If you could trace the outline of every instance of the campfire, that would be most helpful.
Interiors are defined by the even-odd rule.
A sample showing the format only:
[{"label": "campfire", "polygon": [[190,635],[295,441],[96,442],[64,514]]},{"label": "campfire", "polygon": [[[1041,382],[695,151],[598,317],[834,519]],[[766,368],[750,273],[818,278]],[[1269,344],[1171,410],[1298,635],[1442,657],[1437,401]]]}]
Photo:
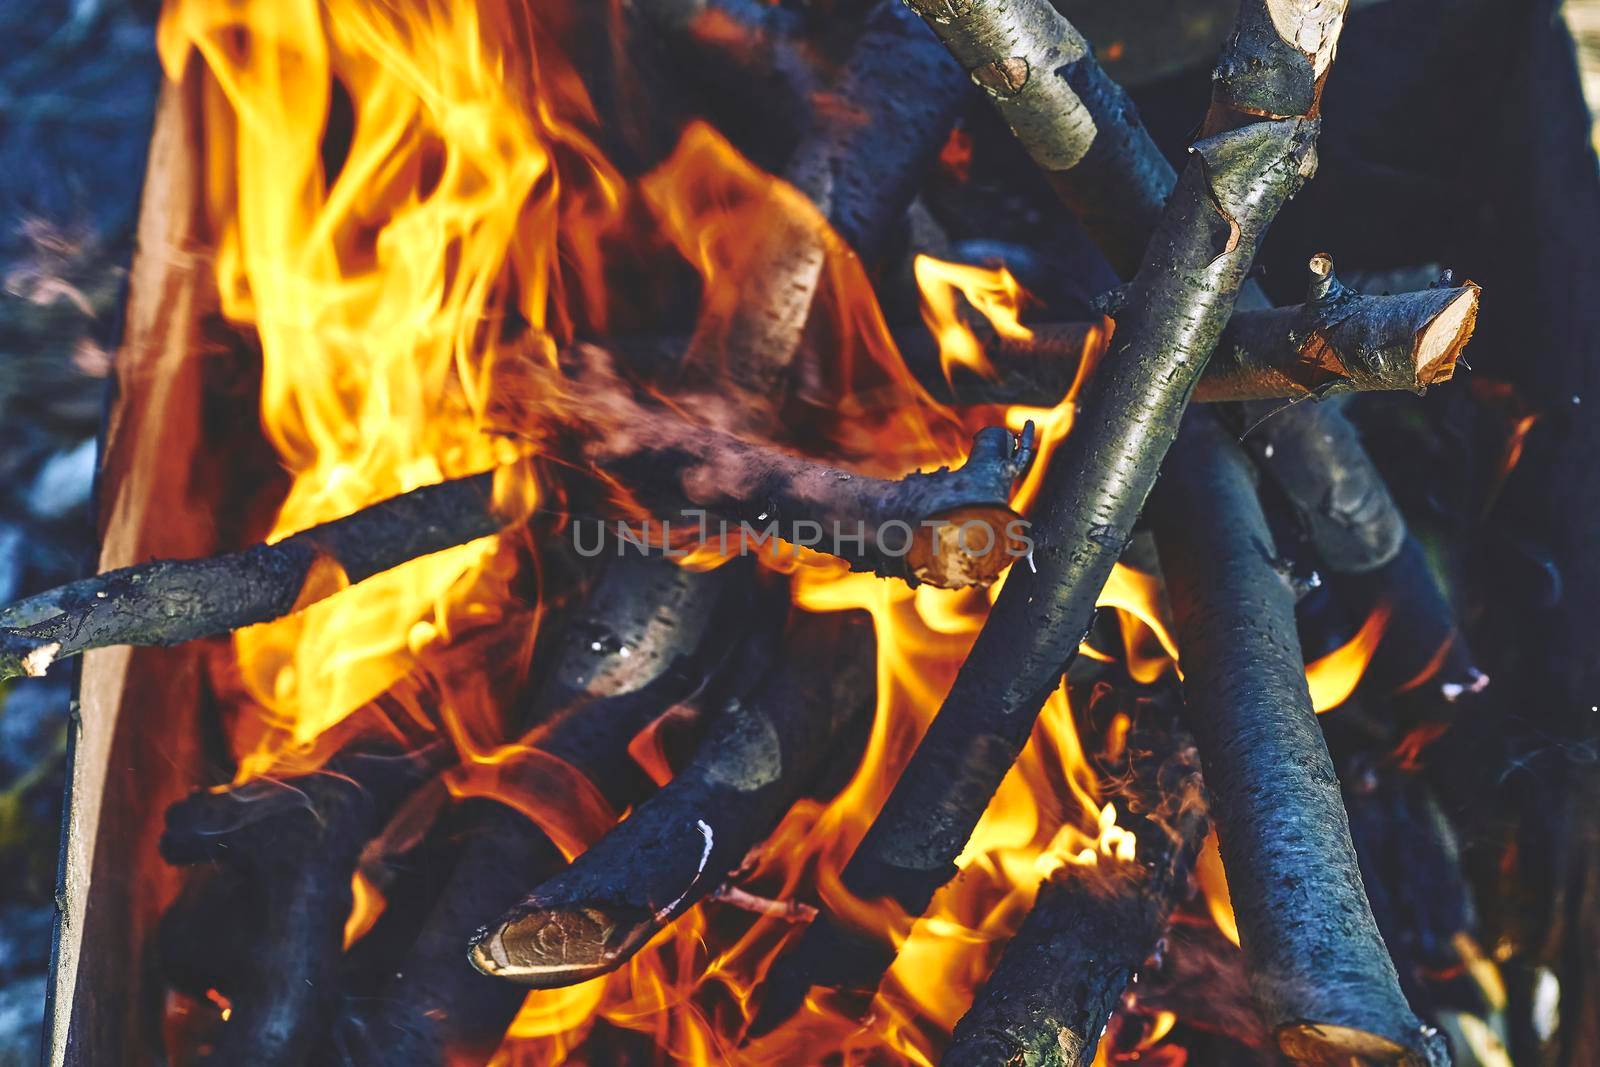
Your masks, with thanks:
[{"label": "campfire", "polygon": [[[1343,261],[1334,227],[1297,253],[1297,278],[1252,270],[1274,218],[1317,173],[1319,132],[1362,117],[1321,106],[1340,73],[1345,0],[1245,0],[1225,37],[1184,158],[1170,163],[1084,37],[1048,0],[880,0],[811,5],[726,0],[167,2],[158,32],[165,71],[101,478],[103,572],[0,611],[0,673],[39,675],[85,652],[55,1009],[57,1062],[321,1063],[1505,1064],[1509,1004],[1538,1001],[1540,945],[1479,917],[1453,799],[1429,768],[1506,684],[1474,655],[1451,551],[1409,523],[1412,499],[1389,486],[1361,413],[1471,404],[1489,463],[1457,471],[1491,508],[1541,413],[1492,380],[1453,383],[1478,321],[1480,287],[1438,266],[1389,273]],[[1137,53],[1160,54],[1161,28],[1145,25]]]}]

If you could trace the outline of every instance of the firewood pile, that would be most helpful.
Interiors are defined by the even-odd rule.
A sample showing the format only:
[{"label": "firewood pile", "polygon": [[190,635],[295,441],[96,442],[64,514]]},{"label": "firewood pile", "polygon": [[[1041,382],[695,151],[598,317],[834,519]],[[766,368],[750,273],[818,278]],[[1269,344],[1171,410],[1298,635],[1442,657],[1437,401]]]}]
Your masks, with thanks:
[{"label": "firewood pile", "polygon": [[[166,69],[103,483],[109,545],[152,545],[187,514],[185,554],[108,550],[104,571],[0,609],[0,677],[43,676],[64,662],[184,664],[199,684],[196,776],[139,763],[176,802],[117,816],[149,831],[130,919],[143,985],[129,1005],[78,977],[73,1012],[127,1012],[138,1062],[305,1063],[1586,1064],[1600,1059],[1600,621],[1600,484],[1587,385],[1600,363],[1600,182],[1570,36],[1546,4],[1245,0],[1141,19],[1051,0],[632,0],[616,5],[321,3],[285,23],[273,5],[171,2],[158,35]],[[151,442],[177,421],[196,427],[186,456]],[[177,385],[196,360],[226,389]],[[123,698],[118,731],[136,717],[164,712]]]}]

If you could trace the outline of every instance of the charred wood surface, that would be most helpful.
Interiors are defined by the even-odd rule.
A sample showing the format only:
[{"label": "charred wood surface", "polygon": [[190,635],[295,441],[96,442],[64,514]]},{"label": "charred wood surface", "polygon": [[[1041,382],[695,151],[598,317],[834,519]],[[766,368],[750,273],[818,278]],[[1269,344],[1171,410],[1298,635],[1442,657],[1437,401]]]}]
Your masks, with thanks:
[{"label": "charred wood surface", "polygon": [[498,532],[503,522],[492,503],[492,475],[484,474],[421,488],[268,545],[199,560],[158,560],[87,578],[16,603],[0,615],[0,678],[41,674],[54,660],[93,648],[122,644],[171,645],[282,617],[354,583],[418,557]]},{"label": "charred wood surface", "polygon": [[[1365,296],[1346,290],[1298,306],[1235,312],[1198,382],[1192,400],[1203,403],[1263,399],[1299,399],[1362,391],[1421,391],[1452,376],[1457,359],[1471,334],[1479,298],[1477,287],[1469,285],[1382,296]],[[1030,323],[1031,339],[1003,336],[978,315],[969,315],[968,322],[993,368],[992,376],[955,366],[946,381],[935,339],[925,331],[899,331],[896,338],[909,367],[935,398],[950,404],[1023,404],[1049,407],[1059,403],[1078,376],[1085,358],[1096,358],[1110,341],[1109,323]]]},{"label": "charred wood surface", "polygon": [[[780,818],[814,776],[845,726],[874,707],[873,654],[870,625],[864,618],[801,615],[785,637],[783,659],[755,691],[729,700],[720,710],[693,760],[666,786],[564,871],[538,887],[474,944],[472,960],[482,971],[539,989],[569,985],[620,967],[652,936],[715,889]],[[831,665],[825,674],[814,669],[819,662]]]},{"label": "charred wood surface", "polygon": [[1174,906],[1187,895],[1193,863],[1210,827],[1197,755],[1188,735],[1145,730],[1129,735],[1130,764],[1126,787],[1113,801],[1118,811],[1118,825],[1131,828],[1137,843],[1133,861],[1100,854],[1093,864],[1066,863],[1042,885],[1035,904],[967,1013],[958,1024],[942,1062],[947,1067],[983,1067],[1000,1063],[1029,1067],[1089,1067],[1104,1028],[1136,972],[1155,949]]},{"label": "charred wood surface", "polygon": [[[927,0],[929,23],[989,91],[997,107],[1123,278],[1133,274],[1156,230],[1177,177],[1144,128],[1126,94],[1103,73],[1078,32],[1045,0],[1002,5],[962,0]],[[1259,451],[1273,460],[1266,465],[1311,524],[1313,536],[1333,570],[1366,570],[1392,559],[1404,535],[1404,523],[1384,483],[1341,412],[1315,405],[1279,410],[1278,404],[1247,405],[1250,422],[1266,421],[1255,433]],[[1317,116],[1322,86],[1342,23],[1344,4],[1333,0],[1305,3],[1251,0],[1243,5],[1213,76],[1213,104],[1203,132],[1214,133],[1265,119]],[[1258,285],[1246,284],[1240,307],[1260,310],[1269,306]],[[1277,457],[1287,451],[1312,465],[1294,464]]]},{"label": "charred wood surface", "polygon": [[1013,483],[1027,470],[1033,455],[1032,424],[1017,438],[1000,426],[978,432],[965,465],[888,481],[850,472],[704,428],[686,427],[684,434],[645,433],[630,452],[606,460],[606,469],[636,491],[646,509],[695,531],[698,510],[732,525],[731,538],[755,541],[770,526],[787,542],[812,545],[845,559],[853,569],[949,588],[988,584],[1003,568],[1025,553],[1017,516],[1008,503]]},{"label": "charred wood surface", "polygon": [[[728,659],[714,635],[762,628],[748,585],[749,569],[737,562],[709,572],[687,571],[659,557],[610,560],[579,609],[567,621],[546,677],[516,711],[523,724],[546,724],[529,742],[589,782],[615,813],[646,797],[651,784],[629,753],[629,743],[659,716],[704,688]],[[488,1060],[524,1000],[525,990],[482,974],[468,962],[468,941],[536,885],[566,866],[562,850],[530,815],[485,798],[464,801],[448,822],[461,839],[453,869],[410,946],[375,996],[351,1000],[333,1031],[329,1055],[338,1062],[365,1065],[450,1063],[459,1059]]]},{"label": "charred wood surface", "polygon": [[[618,453],[602,441],[595,456],[680,530],[697,527],[696,510],[731,523],[736,540],[741,523],[749,526],[753,543],[774,523],[781,536],[838,552],[853,568],[945,586],[985,584],[1021,553],[1008,501],[1013,482],[1025,472],[1033,455],[1031,428],[1018,440],[1002,427],[981,431],[964,466],[890,481],[861,475],[697,425],[670,413],[634,411],[650,422]],[[214,558],[155,561],[88,578],[15,604],[0,616],[0,678],[41,674],[56,660],[88,649],[121,644],[171,645],[282,617],[355,583],[414,558],[499,532],[504,522],[491,503],[492,473],[421,488],[277,542]],[[956,534],[968,522],[982,527],[982,533]]]},{"label": "charred wood surface", "polygon": [[1309,696],[1294,616],[1294,594],[1272,563],[1276,555],[1247,458],[1220,425],[1192,414],[1152,502],[1152,519],[1177,629],[1190,724],[1200,749],[1232,901],[1256,997],[1286,1056],[1301,1063],[1445,1064],[1449,1061],[1436,1035],[1417,1020],[1406,1003],[1365,894],[1333,765]]},{"label": "charred wood surface", "polygon": [[[1027,738],[1040,709],[1091,625],[1096,599],[1127,541],[1200,372],[1222,332],[1261,236],[1277,211],[1311,171],[1316,121],[1267,119],[1197,142],[1129,293],[1110,350],[1082,393],[1077,423],[1050,463],[1032,519],[1035,548],[1028,567],[1014,567],[957,679],[889,798],[842,874],[846,889],[862,899],[889,897],[914,916],[922,913],[935,891],[955,874],[954,860]],[[812,984],[871,989],[893,956],[893,948],[824,915],[774,968],[757,1028],[770,1026],[793,1013]]]},{"label": "charred wood surface", "polygon": [[344,754],[322,771],[291,783],[262,779],[221,792],[199,792],[169,809],[159,848],[167,862],[184,866],[214,861],[250,881],[258,901],[261,926],[247,970],[228,975],[224,991],[234,1001],[235,1015],[218,1038],[211,1063],[302,1064],[330,1019],[336,1000],[344,926],[352,907],[351,876],[361,851],[399,801],[423,782],[439,761],[437,749],[418,756]]}]

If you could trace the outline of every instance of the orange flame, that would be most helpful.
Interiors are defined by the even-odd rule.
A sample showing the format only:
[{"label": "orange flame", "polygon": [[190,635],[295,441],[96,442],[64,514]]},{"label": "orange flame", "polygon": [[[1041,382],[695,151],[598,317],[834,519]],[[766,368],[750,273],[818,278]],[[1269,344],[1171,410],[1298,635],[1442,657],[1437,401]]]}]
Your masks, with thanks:
[{"label": "orange flame", "polygon": [[956,298],[958,291],[972,308],[981,313],[1000,336],[1021,341],[1031,340],[1035,333],[1018,319],[1027,293],[1005,267],[989,268],[948,262],[926,255],[918,255],[914,261],[914,273],[922,298],[922,316],[939,345],[941,365],[948,382],[957,364],[989,377],[995,376],[995,370],[983,352],[977,337],[965,320]]},{"label": "orange flame", "polygon": [[1344,644],[1306,666],[1306,676],[1314,708],[1319,713],[1338,707],[1354,693],[1388,626],[1391,609],[1381,602],[1370,614],[1359,630]]}]

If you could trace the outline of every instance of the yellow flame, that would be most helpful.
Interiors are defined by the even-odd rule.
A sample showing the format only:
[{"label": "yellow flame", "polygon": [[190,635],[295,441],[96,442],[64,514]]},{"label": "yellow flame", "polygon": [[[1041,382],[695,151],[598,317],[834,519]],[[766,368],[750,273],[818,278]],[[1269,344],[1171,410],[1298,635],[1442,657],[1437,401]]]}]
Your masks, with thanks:
[{"label": "yellow flame", "polygon": [[352,910],[344,926],[343,945],[347,949],[372,929],[386,906],[386,899],[359,869],[352,878]]},{"label": "yellow flame", "polygon": [[1213,830],[1206,840],[1196,861],[1196,877],[1213,920],[1224,936],[1236,946],[1240,944],[1240,936],[1219,851],[1217,835]]},{"label": "yellow flame", "polygon": [[[542,500],[528,462],[535,446],[491,432],[501,372],[520,360],[549,361],[581,324],[602,337],[608,303],[601,245],[628,218],[650,214],[650,243],[670,248],[703,277],[701,325],[730,321],[754,235],[791,232],[820,242],[827,255],[807,328],[827,357],[806,368],[811,423],[781,428],[821,452],[870,457],[888,475],[958,459],[967,434],[960,415],[938,409],[905,373],[863,267],[797,193],[744,160],[706,124],[689,124],[675,153],[631,193],[589,139],[594,110],[561,50],[562,3],[332,0],[171,0],[160,24],[160,54],[169,77],[203,66],[207,220],[214,235],[216,280],[225,317],[261,342],[261,425],[289,478],[268,532],[273,540],[424,484],[498,467],[497,499]],[[791,565],[795,602],[807,611],[868,610],[877,636],[878,704],[858,772],[832,800],[796,804],[741,875],[741,885],[772,901],[814,897],[900,947],[864,1030],[850,1010],[819,994],[791,1024],[745,1048],[736,1044],[759,985],[794,924],[714,903],[693,909],[612,976],[528,997],[494,1063],[561,1063],[599,1020],[649,1036],[669,1059],[694,1064],[887,1060],[928,1064],[1034,898],[1041,876],[1063,863],[1135,862],[1136,842],[1103,799],[1064,688],[1051,693],[1031,737],[957,861],[961,871],[918,924],[881,902],[850,900],[838,876],[950,688],[991,603],[983,592],[912,589],[809,557]],[[508,539],[484,538],[353,585],[342,573],[317,573],[329,598],[290,618],[243,632],[233,642],[240,683],[256,711],[234,733],[242,778],[275,770],[380,698],[457,747],[463,759],[445,784],[451,796],[493,796],[526,812],[572,855],[615,817],[573,769],[506,735],[483,669],[446,672],[470,631],[514,628],[537,618],[511,593],[522,562]],[[958,308],[957,292],[1005,339],[1031,337],[1019,316],[1025,295],[1010,274],[919,258],[915,267],[947,374],[957,362],[983,373],[988,363]],[[1120,614],[1130,674],[1153,681],[1176,655],[1155,578],[1118,566],[1100,601]],[[1072,392],[1050,411],[1007,410],[1007,423],[1040,422],[1039,462],[1012,501],[1021,510],[1033,501],[1046,460],[1073,425],[1075,397],[1110,332],[1092,330]],[[376,919],[382,896],[357,876],[347,944]],[[544,397],[529,396],[518,424],[540,422]],[[514,342],[501,339],[512,322],[527,324]],[[1126,743],[1126,719],[1110,740]]]},{"label": "yellow flame", "polygon": [[958,292],[971,307],[983,315],[998,334],[1004,338],[1025,341],[1034,337],[1033,331],[1019,321],[1020,312],[1027,293],[1005,267],[991,268],[948,262],[926,255],[917,255],[912,268],[922,297],[922,317],[939,345],[941,366],[948,382],[955,366],[964,366],[977,373],[993,378],[995,372],[976,336],[965,320],[957,299]]},{"label": "yellow flame", "polygon": [[1338,707],[1355,691],[1387,628],[1390,613],[1387,605],[1380,604],[1369,616],[1358,631],[1342,645],[1306,666],[1306,676],[1314,708],[1319,713]]}]

